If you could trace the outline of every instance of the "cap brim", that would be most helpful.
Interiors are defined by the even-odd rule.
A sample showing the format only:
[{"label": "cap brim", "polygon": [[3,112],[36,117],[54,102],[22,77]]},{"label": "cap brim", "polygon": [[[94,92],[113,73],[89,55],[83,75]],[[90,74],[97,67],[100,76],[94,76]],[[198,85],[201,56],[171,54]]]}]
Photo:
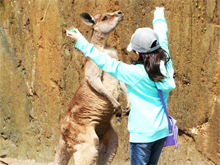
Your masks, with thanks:
[{"label": "cap brim", "polygon": [[131,42],[127,47],[127,51],[130,52],[132,51]]}]

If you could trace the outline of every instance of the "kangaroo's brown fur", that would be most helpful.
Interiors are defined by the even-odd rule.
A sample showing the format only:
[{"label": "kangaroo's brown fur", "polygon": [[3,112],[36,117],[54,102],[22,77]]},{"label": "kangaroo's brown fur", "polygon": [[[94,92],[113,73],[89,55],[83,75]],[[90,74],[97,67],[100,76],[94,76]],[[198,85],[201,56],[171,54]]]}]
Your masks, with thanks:
[{"label": "kangaroo's brown fur", "polygon": [[[107,73],[102,71],[98,67],[92,60],[88,58],[85,67],[85,76],[80,87],[75,94],[70,104],[69,109],[61,125],[61,133],[58,147],[56,152],[54,164],[57,165],[64,165],[68,164],[70,158],[74,155],[75,165],[91,165],[95,163],[98,165],[110,164],[114,158],[117,150],[118,142],[118,137],[110,122],[115,110],[120,109],[120,105],[117,100],[120,93],[120,88],[123,91],[128,101],[127,108],[130,109],[130,100],[129,102],[126,86]],[[91,41],[99,50],[106,53],[113,58],[118,59],[116,51],[111,47],[106,44],[109,34],[124,18],[123,12],[118,11],[118,12],[104,14],[93,17],[87,13],[82,13],[81,17],[86,24],[93,25],[93,31]]]}]

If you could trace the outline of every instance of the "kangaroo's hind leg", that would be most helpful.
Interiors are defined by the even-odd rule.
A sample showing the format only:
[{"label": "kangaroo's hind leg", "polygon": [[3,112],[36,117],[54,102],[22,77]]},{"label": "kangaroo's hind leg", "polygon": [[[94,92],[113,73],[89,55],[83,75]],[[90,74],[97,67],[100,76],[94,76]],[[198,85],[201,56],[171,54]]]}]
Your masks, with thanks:
[{"label": "kangaroo's hind leg", "polygon": [[105,164],[106,165],[110,165],[114,158],[117,151],[118,143],[118,136],[117,134],[112,127],[110,123],[109,126],[103,138],[100,142],[99,152],[99,156],[97,161],[97,165],[101,165]]},{"label": "kangaroo's hind leg", "polygon": [[85,132],[80,135],[79,135],[81,142],[77,144],[74,148],[77,151],[73,153],[73,157],[74,155],[75,165],[94,165],[97,159],[98,155],[99,139],[95,132],[94,127],[89,127],[85,129]]},{"label": "kangaroo's hind leg", "polygon": [[54,165],[67,165],[72,155],[72,152],[70,151],[68,151],[68,149],[63,138],[62,139],[62,135],[60,135],[59,144],[57,148],[55,156]]}]

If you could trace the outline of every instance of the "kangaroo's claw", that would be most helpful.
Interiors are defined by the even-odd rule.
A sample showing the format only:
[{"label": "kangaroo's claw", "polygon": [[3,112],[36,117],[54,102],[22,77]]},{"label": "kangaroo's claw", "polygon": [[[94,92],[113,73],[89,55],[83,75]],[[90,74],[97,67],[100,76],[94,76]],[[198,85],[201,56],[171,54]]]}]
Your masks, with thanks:
[{"label": "kangaroo's claw", "polygon": [[123,108],[125,109],[121,112],[123,112],[123,116],[128,116],[130,112],[130,108]]}]

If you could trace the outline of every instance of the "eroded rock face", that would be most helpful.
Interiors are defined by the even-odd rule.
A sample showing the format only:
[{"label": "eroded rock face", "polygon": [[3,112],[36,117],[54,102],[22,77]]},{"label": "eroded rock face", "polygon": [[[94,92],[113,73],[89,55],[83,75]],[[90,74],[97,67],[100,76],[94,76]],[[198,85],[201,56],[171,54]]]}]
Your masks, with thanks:
[{"label": "eroded rock face", "polygon": [[[126,52],[126,48],[130,41],[130,37],[137,28],[147,26],[152,27],[153,11],[156,6],[166,6],[166,17],[169,29],[168,35],[170,52],[174,66],[177,88],[171,92],[169,100],[169,113],[178,120],[178,125],[180,129],[179,140],[179,149],[175,151],[173,147],[165,148],[160,159],[160,163],[179,164],[219,164],[220,128],[220,53],[220,1],[216,0],[193,2],[189,0],[183,1],[150,1],[120,0],[116,1],[92,0],[59,1],[53,0],[18,1],[0,0],[0,119],[0,155],[5,154],[11,157],[26,159],[35,159],[39,161],[52,161],[54,157],[54,150],[58,143],[60,124],[72,98],[79,86],[84,73],[84,58],[79,51],[74,48],[74,44],[65,34],[65,30],[72,25],[80,29],[86,38],[90,39],[91,27],[84,25],[79,16],[83,11],[93,14],[122,10],[125,14],[125,19],[110,36],[109,43],[117,49],[120,60],[129,63],[133,59],[132,54]],[[129,164],[129,149],[127,125],[127,117],[114,118],[113,122],[120,138],[118,151],[113,164]],[[125,98],[121,97],[122,103]]]}]

